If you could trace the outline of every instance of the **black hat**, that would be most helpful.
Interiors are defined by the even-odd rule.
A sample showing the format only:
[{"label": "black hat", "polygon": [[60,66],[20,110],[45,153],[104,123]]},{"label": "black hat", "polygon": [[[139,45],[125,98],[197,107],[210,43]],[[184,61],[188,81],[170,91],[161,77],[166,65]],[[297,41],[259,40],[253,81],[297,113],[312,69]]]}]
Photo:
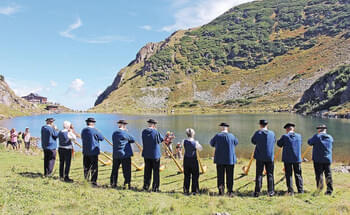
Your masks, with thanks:
[{"label": "black hat", "polygon": [[44,121],[49,122],[54,122],[56,120],[53,118],[48,118]]},{"label": "black hat", "polygon": [[91,122],[95,123],[96,122],[95,118],[89,117],[91,118],[86,119],[86,122]]},{"label": "black hat", "polygon": [[264,120],[260,120],[259,123],[261,125],[267,125],[268,123],[268,121],[263,119]]},{"label": "black hat", "polygon": [[156,122],[154,119],[150,119],[146,122],[152,124],[157,124],[157,120]]},{"label": "black hat", "polygon": [[282,128],[286,129],[290,127],[295,127],[295,124],[293,123],[288,123]]},{"label": "black hat", "polygon": [[120,120],[116,123],[121,124],[125,124],[123,125],[129,124],[124,120]]},{"label": "black hat", "polygon": [[327,129],[327,126],[323,124],[324,125],[320,125],[315,129]]},{"label": "black hat", "polygon": [[219,126],[224,127],[230,127],[228,124],[223,122],[224,123],[220,123]]}]

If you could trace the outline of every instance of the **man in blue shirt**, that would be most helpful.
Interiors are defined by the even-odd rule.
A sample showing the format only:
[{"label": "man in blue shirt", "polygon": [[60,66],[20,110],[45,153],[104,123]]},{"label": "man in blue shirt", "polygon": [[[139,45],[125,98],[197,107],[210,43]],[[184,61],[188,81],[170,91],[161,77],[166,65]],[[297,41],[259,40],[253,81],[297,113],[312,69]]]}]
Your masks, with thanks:
[{"label": "man in blue shirt", "polygon": [[131,158],[133,155],[131,144],[135,142],[134,137],[128,134],[126,126],[128,123],[124,120],[120,120],[116,123],[118,123],[118,129],[114,132],[112,136],[113,144],[113,163],[111,176],[110,181],[112,188],[116,188],[118,179],[118,173],[120,165],[122,165],[122,167],[124,178],[124,187],[128,187],[130,190],[131,176]]},{"label": "man in blue shirt", "polygon": [[221,132],[216,134],[210,141],[210,145],[215,148],[214,163],[216,163],[217,175],[217,183],[219,195],[224,195],[225,185],[225,172],[226,174],[226,182],[228,193],[227,191],[228,196],[233,196],[233,190],[234,178],[233,180],[234,172],[234,165],[236,164],[237,160],[235,152],[235,148],[238,143],[238,141],[236,137],[228,131],[229,127],[228,123],[222,123],[219,125],[221,128]]},{"label": "man in blue shirt", "polygon": [[256,182],[254,196],[257,197],[259,196],[262,186],[263,172],[265,167],[267,173],[268,195],[273,197],[275,193],[274,190],[274,145],[276,141],[274,132],[269,130],[268,129],[268,122],[265,120],[259,120],[260,129],[256,131],[250,141],[255,145],[256,145],[254,155],[255,160],[256,158]]},{"label": "man in blue shirt", "polygon": [[99,142],[104,140],[104,137],[95,127],[96,120],[93,118],[89,118],[87,120],[86,119],[87,127],[82,130],[81,135],[83,145],[82,154],[83,152],[83,156],[84,176],[87,181],[88,179],[89,174],[91,171],[91,179],[92,185],[97,186],[98,170],[98,156],[100,153],[100,146]]},{"label": "man in blue shirt", "polygon": [[295,123],[287,123],[284,127],[286,130],[286,134],[282,135],[280,139],[276,142],[279,147],[283,147],[282,160],[284,163],[286,182],[289,195],[294,195],[292,173],[294,169],[294,174],[297,188],[299,193],[303,193],[303,183],[301,165],[302,160],[301,155],[301,150],[302,140],[301,135],[295,132]]},{"label": "man in blue shirt", "polygon": [[41,138],[42,146],[44,153],[44,176],[51,176],[55,164],[56,156],[57,143],[58,133],[57,127],[53,124],[55,120],[52,118],[47,118],[46,121],[46,125],[42,126],[41,131]]},{"label": "man in blue shirt", "polygon": [[145,163],[144,176],[144,182],[143,189],[148,190],[150,185],[152,172],[153,170],[153,177],[152,192],[159,192],[159,186],[160,182],[159,175],[160,159],[161,155],[160,144],[164,141],[164,137],[157,131],[156,126],[157,122],[152,119],[147,120],[148,128],[144,129],[142,133],[143,148],[142,155],[144,158]]},{"label": "man in blue shirt", "polygon": [[313,158],[316,178],[316,184],[318,189],[321,190],[323,189],[323,172],[325,175],[327,187],[326,195],[331,195],[333,191],[332,175],[331,171],[332,155],[332,149],[334,140],[331,135],[327,134],[327,125],[321,125],[317,127],[318,133],[308,140],[308,144],[313,147],[312,160]]}]

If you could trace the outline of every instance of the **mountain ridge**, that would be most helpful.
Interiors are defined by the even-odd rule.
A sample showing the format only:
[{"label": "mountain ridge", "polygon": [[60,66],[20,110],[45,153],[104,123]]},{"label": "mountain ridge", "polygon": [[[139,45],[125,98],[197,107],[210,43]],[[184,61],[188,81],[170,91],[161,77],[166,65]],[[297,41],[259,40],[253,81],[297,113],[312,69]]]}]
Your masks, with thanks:
[{"label": "mountain ridge", "polygon": [[114,112],[177,112],[236,111],[256,111],[291,110],[307,89],[319,78],[336,67],[350,62],[350,39],[350,0],[331,0],[327,1],[311,0],[266,1],[266,0],[243,4],[233,8],[206,25],[197,28],[175,32],[164,41],[157,43],[149,43],[140,50],[134,60],[118,74],[113,83],[98,99],[91,111]]}]

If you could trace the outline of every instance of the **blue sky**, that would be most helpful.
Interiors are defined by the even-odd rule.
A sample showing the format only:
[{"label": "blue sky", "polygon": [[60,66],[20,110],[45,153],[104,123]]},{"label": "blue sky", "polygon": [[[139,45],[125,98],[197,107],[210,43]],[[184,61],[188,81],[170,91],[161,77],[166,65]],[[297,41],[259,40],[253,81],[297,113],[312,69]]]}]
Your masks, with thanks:
[{"label": "blue sky", "polygon": [[20,96],[33,92],[48,97],[50,101],[58,102],[68,107],[79,110],[85,110],[92,106],[98,94],[111,84],[118,71],[134,59],[137,52],[142,46],[149,42],[157,42],[163,40],[176,30],[199,26],[207,23],[227,10],[234,6],[250,0],[149,0],[145,1],[128,0],[103,0],[99,1],[87,0],[65,0],[55,1],[33,0],[0,0],[0,74],[4,75],[11,88]]}]

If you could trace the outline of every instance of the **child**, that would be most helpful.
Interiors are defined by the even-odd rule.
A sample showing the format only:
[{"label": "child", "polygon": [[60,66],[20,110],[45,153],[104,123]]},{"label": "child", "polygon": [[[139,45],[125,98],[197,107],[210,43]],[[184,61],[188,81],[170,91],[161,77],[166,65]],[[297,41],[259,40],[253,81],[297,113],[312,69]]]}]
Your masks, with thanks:
[{"label": "child", "polygon": [[31,135],[29,131],[29,129],[27,126],[24,133],[23,132],[23,137],[25,145],[26,150],[29,151],[30,147],[30,141]]},{"label": "child", "polygon": [[175,157],[181,160],[183,159],[182,156],[182,145],[179,141],[176,146],[176,152]]},{"label": "child", "polygon": [[183,145],[185,149],[184,162],[184,194],[188,195],[189,194],[190,182],[192,176],[192,191],[193,195],[195,195],[199,193],[199,185],[198,181],[199,177],[199,167],[197,157],[197,150],[201,151],[202,147],[199,143],[199,142],[194,139],[195,132],[193,129],[190,128],[186,129],[186,134],[188,138],[183,141]]},{"label": "child", "polygon": [[19,131],[17,140],[18,148],[19,150],[21,147],[22,142],[23,144],[23,139],[22,132],[20,132]]}]

